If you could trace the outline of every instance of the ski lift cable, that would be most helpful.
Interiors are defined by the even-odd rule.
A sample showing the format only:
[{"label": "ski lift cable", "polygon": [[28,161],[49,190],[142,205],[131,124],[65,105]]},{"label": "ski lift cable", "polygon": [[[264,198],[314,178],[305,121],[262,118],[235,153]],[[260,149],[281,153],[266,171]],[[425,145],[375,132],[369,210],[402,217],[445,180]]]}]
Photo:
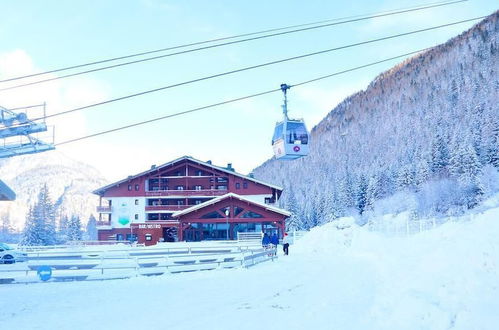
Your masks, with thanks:
[{"label": "ski lift cable", "polygon": [[[469,0],[457,0],[455,1],[431,4],[426,6],[394,11],[394,10],[382,12],[369,16],[351,16],[357,18],[348,19],[349,17],[290,26],[262,31],[203,41],[182,45],[150,51],[118,57],[76,65],[33,74],[0,80],[1,83],[27,78],[79,68],[114,61],[140,56],[161,52],[221,41],[278,31],[307,26],[307,27],[281,32],[274,33],[233,41],[175,52],[117,64],[92,69],[60,76],[12,86],[0,89],[2,91],[14,89],[57,80],[99,71],[140,63],[178,55],[230,45],[267,38],[333,26],[347,23],[405,13],[465,2]],[[331,22],[326,24],[320,23]],[[338,21],[342,19],[348,20]],[[320,24],[315,26],[310,25]]]},{"label": "ski lift cable", "polygon": [[[126,129],[151,123],[200,111],[214,108],[220,106],[269,94],[276,92],[280,92],[282,88],[278,88],[269,90],[245,96],[227,100],[220,102],[187,110],[166,115],[143,121],[137,122],[127,125],[95,133],[81,137],[68,140],[55,144],[55,146],[63,145],[99,136]],[[412,55],[428,50],[432,47],[410,52],[392,57],[377,61],[333,73],[291,85],[288,86],[295,87],[315,82],[321,80],[340,75],[393,60]]]},{"label": "ski lift cable", "polygon": [[160,91],[173,88],[198,82],[216,78],[241,72],[277,64],[303,58],[326,53],[339,50],[376,42],[395,38],[428,31],[481,19],[488,16],[482,16],[469,19],[426,28],[398,34],[351,44],[324,50],[292,57],[259,64],[221,73],[216,74],[178,83],[153,89],[140,92],[88,105],[79,107],[33,119],[34,120],[40,120],[67,114],[78,111],[84,110],[90,108],[140,96]]}]

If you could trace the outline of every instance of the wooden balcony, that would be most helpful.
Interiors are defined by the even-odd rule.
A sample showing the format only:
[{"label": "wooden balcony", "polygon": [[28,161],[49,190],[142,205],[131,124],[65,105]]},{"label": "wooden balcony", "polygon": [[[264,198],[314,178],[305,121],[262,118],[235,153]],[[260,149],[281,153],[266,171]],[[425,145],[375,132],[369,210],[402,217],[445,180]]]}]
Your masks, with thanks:
[{"label": "wooden balcony", "polygon": [[145,193],[146,197],[156,197],[169,196],[188,197],[192,196],[207,197],[213,197],[225,195],[230,191],[226,190],[216,190],[166,190],[146,191]]},{"label": "wooden balcony", "polygon": [[155,211],[177,211],[185,209],[194,205],[155,205],[153,206],[146,206],[145,209],[146,212]]},{"label": "wooden balcony", "polygon": [[99,213],[112,213],[112,206],[97,206],[96,211]]}]

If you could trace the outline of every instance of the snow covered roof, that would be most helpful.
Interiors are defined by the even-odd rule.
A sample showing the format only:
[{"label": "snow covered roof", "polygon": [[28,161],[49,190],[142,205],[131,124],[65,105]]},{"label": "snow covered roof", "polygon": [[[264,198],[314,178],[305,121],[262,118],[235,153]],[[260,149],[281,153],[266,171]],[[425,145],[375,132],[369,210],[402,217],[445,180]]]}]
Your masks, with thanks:
[{"label": "snow covered roof", "polygon": [[146,171],[128,177],[119,181],[110,184],[93,191],[93,193],[99,195],[111,188],[120,184],[148,174],[158,170],[162,168],[184,160],[189,160],[196,163],[230,174],[240,177],[244,179],[276,189],[282,192],[283,188],[275,185],[270,184],[242,174],[236,172],[223,167],[217,166],[210,163],[199,160],[194,158],[190,156],[184,156],[174,160],[152,168]]},{"label": "snow covered roof", "polygon": [[220,196],[202,203],[174,213],[173,212],[172,217],[176,217],[184,215],[200,209],[210,205],[216,204],[218,202],[231,197],[235,198],[241,201],[247,202],[261,207],[267,210],[271,211],[287,216],[291,216],[291,213],[285,210],[262,203],[253,200],[234,193],[227,193],[227,194]]}]

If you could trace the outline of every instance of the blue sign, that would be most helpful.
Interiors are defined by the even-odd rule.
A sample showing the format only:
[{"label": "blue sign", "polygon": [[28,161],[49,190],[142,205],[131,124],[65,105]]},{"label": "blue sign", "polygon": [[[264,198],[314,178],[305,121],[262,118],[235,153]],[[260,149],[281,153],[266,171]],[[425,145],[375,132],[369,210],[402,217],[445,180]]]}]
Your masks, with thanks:
[{"label": "blue sign", "polygon": [[37,271],[37,273],[39,277],[42,281],[47,281],[51,278],[52,274],[52,268],[48,266],[40,266]]}]

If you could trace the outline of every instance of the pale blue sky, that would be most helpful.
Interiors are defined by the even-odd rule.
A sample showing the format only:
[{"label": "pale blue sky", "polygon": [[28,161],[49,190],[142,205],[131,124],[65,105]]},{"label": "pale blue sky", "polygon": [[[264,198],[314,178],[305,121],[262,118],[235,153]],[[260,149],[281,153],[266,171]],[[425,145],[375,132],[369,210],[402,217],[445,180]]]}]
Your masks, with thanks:
[{"label": "pale blue sky", "polygon": [[[433,1],[171,1],[152,0],[120,1],[68,1],[42,0],[36,1],[0,1],[0,79],[25,73],[43,71],[68,65],[191,42],[283,26],[427,4]],[[46,101],[52,114],[69,108],[234,69],[393,34],[490,14],[497,9],[497,1],[471,0],[460,4],[365,21],[208,50],[115,69],[9,92],[0,92],[0,105],[10,107]],[[281,94],[273,94],[262,97],[115,133],[60,147],[61,151],[76,159],[85,161],[101,170],[109,180],[119,179],[182,155],[189,155],[204,160],[211,159],[219,166],[231,161],[237,170],[246,173],[272,156],[270,141],[275,122],[281,118]],[[77,114],[50,121],[56,126],[56,142],[167,114],[275,88],[283,82],[291,84],[444,42],[473,25],[467,23],[456,26],[312,57],[211,80],[90,109]],[[397,60],[290,90],[290,116],[304,118],[311,129],[342,99],[367,85],[376,75],[402,60]]]}]

